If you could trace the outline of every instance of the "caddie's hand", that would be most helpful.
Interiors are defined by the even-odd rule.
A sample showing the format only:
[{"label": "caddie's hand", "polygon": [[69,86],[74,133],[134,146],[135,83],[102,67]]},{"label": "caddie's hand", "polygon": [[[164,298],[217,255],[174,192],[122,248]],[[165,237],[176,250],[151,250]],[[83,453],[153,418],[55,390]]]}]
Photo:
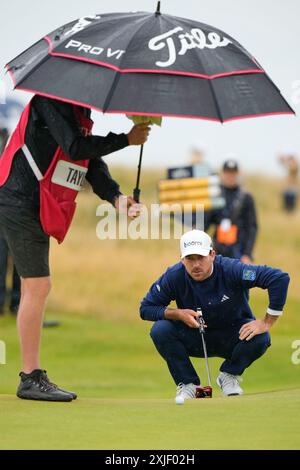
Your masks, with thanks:
[{"label": "caddie's hand", "polygon": [[248,341],[252,339],[254,336],[267,332],[269,329],[269,325],[263,320],[258,319],[260,320],[255,320],[245,324],[242,326],[239,332],[239,339]]},{"label": "caddie's hand", "polygon": [[132,219],[134,219],[140,215],[144,205],[140,203],[138,203],[132,198],[134,197],[121,195],[116,199],[114,204],[116,209],[120,212],[125,213]]},{"label": "caddie's hand", "polygon": [[128,210],[127,215],[132,219],[134,219],[140,215],[142,210],[144,206],[142,203],[138,203],[130,196],[127,197]]},{"label": "caddie's hand", "polygon": [[147,140],[151,129],[149,124],[147,123],[141,123],[143,124],[138,124],[133,126],[129,133],[127,135],[129,145],[140,145],[144,144]]},{"label": "caddie's hand", "polygon": [[189,309],[178,309],[178,319],[185,323],[188,326],[192,328],[199,328],[199,324],[197,320],[198,316],[199,318],[199,313],[196,312],[196,311]]}]

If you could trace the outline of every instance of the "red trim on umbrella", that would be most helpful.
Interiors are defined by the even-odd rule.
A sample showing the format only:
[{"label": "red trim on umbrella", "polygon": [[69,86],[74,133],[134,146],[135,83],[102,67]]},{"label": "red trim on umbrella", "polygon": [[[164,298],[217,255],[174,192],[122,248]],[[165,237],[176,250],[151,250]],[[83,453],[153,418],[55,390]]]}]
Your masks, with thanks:
[{"label": "red trim on umbrella", "polygon": [[47,98],[55,99],[72,104],[88,108],[93,109],[97,111],[103,111],[102,109],[91,105],[87,105],[87,104],[82,102],[60,97],[59,96],[50,94],[27,88],[22,88],[17,85],[15,88],[21,91],[25,91],[31,93],[46,97]]},{"label": "red trim on umbrella", "polygon": [[295,116],[295,113],[291,111],[288,111],[284,112],[277,112],[263,113],[256,115],[237,116],[232,118],[224,119],[224,122],[228,122],[237,120],[248,119],[259,117],[264,117],[280,115],[291,115]]},{"label": "red trim on umbrella", "polygon": [[[184,118],[197,119],[216,122],[222,123],[223,122],[216,118],[212,118],[201,116],[184,115],[176,114],[169,114],[151,113],[131,111],[121,110],[105,111],[101,108],[77,101],[42,92],[17,86],[14,87],[17,89],[23,91],[29,92],[49,98],[85,107],[92,109],[96,111],[100,111],[104,114],[122,114],[135,115],[150,116],[167,117]],[[255,115],[238,116],[232,118],[224,119],[223,123],[231,121],[250,118],[261,117],[265,117],[275,115],[295,115],[295,113],[288,111],[290,112],[279,112],[263,113]],[[13,79],[13,73],[9,70],[11,76]]]},{"label": "red trim on umbrella", "polygon": [[171,114],[149,113],[130,111],[125,111],[127,110],[121,111],[116,110],[110,111],[105,111],[101,108],[77,101],[61,97],[43,92],[38,91],[17,86],[15,88],[21,91],[25,91],[39,95],[49,98],[54,99],[72,104],[89,108],[94,110],[103,112],[103,114],[122,114],[135,115],[150,116],[167,117],[171,117],[188,118],[206,120],[210,121],[221,122],[218,118],[209,118],[207,117],[183,115]]},{"label": "red trim on umbrella", "polygon": [[48,35],[43,38],[48,42],[49,47],[48,52],[50,56],[57,57],[67,58],[102,66],[109,68],[121,73],[147,73],[168,74],[188,76],[207,79],[214,80],[212,79],[223,77],[235,75],[248,74],[265,73],[264,69],[250,69],[237,71],[225,72],[217,74],[211,75],[200,74],[191,72],[176,71],[163,69],[121,69],[111,64],[105,62],[87,58],[75,56],[71,54],[53,52],[51,39]]}]

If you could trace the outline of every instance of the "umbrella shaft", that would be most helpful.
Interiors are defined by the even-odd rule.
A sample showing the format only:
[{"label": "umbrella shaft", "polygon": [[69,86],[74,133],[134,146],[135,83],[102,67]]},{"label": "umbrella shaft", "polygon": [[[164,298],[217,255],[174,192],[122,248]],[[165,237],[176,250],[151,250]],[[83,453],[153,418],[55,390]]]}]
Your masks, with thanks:
[{"label": "umbrella shaft", "polygon": [[140,191],[139,186],[140,182],[141,166],[142,162],[143,150],[144,145],[141,145],[140,152],[138,168],[136,184],[136,187],[134,188],[133,197],[136,202],[141,202],[139,201]]}]

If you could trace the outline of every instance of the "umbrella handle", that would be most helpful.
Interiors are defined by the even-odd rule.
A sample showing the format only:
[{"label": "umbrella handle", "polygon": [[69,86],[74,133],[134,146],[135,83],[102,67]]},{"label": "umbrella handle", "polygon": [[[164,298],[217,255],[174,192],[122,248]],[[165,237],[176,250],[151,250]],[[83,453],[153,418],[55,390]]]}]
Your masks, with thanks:
[{"label": "umbrella handle", "polygon": [[140,189],[138,188],[134,188],[133,192],[133,196],[134,202],[135,200],[138,204],[140,201]]},{"label": "umbrella handle", "polygon": [[139,189],[140,180],[141,168],[143,152],[144,145],[141,145],[139,159],[138,170],[137,175],[136,186],[133,191],[133,197],[135,201],[139,203],[140,201],[140,187]]}]

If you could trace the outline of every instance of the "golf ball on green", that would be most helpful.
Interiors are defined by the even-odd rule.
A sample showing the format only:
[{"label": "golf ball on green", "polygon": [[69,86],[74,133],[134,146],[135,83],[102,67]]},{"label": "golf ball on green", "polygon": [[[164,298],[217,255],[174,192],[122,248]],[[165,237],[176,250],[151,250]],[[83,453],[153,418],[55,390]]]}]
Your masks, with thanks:
[{"label": "golf ball on green", "polygon": [[177,396],[175,399],[175,403],[179,405],[183,405],[184,403],[184,398],[180,396]]}]

